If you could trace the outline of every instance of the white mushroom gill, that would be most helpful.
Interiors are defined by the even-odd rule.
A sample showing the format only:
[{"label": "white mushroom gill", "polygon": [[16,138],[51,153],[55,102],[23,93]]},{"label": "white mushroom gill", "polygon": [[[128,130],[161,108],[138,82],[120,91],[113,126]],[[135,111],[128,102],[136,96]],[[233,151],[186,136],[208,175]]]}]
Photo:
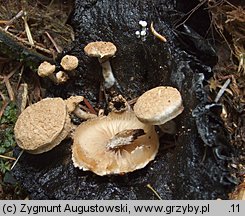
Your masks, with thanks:
[{"label": "white mushroom gill", "polygon": [[[152,160],[154,159],[158,150],[159,142],[158,137],[153,126],[142,123],[137,119],[133,112],[123,112],[125,113],[117,114],[113,113],[107,116],[99,117],[95,119],[84,122],[76,129],[74,136],[74,141],[72,149],[72,158],[75,166],[85,170],[90,170],[99,175],[116,174],[130,172],[142,168]],[[112,140],[114,136],[123,131],[137,130],[137,128],[145,131],[130,142],[117,148],[108,148],[108,142]]]}]

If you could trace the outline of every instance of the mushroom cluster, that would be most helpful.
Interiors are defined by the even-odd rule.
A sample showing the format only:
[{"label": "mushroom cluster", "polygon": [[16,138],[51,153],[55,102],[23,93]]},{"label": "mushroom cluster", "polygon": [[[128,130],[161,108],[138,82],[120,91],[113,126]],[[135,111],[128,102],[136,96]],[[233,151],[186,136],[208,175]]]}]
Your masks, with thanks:
[{"label": "mushroom cluster", "polygon": [[[155,124],[163,128],[166,125],[173,127],[172,119],[181,114],[183,110],[182,99],[180,92],[175,88],[168,86],[159,86],[143,93],[137,100],[132,110],[123,95],[118,95],[111,100],[108,107],[111,112],[106,116],[98,116],[94,114],[87,113],[79,108],[78,105],[83,100],[83,96],[74,96],[64,100],[60,98],[50,98],[44,99],[26,108],[20,115],[14,128],[15,136],[18,145],[25,150],[31,153],[36,154],[42,153],[52,149],[64,139],[69,136],[74,128],[71,122],[70,115],[72,112],[80,118],[86,120],[76,127],[72,136],[73,140],[72,151],[72,159],[74,166],[84,170],[89,170],[101,176],[111,174],[120,174],[130,172],[144,167],[155,158],[159,147],[159,139],[155,129]],[[106,89],[109,89],[115,84],[116,80],[113,74],[109,59],[114,56],[117,50],[116,46],[110,42],[97,41],[88,44],[84,49],[85,53],[91,57],[97,57],[102,67],[102,72],[104,79],[104,85]],[[43,62],[38,69],[38,74],[42,77],[48,76],[57,83],[64,83],[68,78],[67,73],[60,71],[55,74],[56,67],[47,62]],[[78,65],[78,61],[76,57],[67,55],[63,57],[60,64],[66,72],[74,70]],[[147,24],[141,23],[145,30]]]},{"label": "mushroom cluster", "polygon": [[66,55],[61,59],[61,63],[60,64],[64,70],[65,71],[61,70],[57,72],[56,71],[56,66],[49,63],[50,62],[45,61],[39,65],[38,70],[38,75],[41,77],[49,77],[54,83],[59,84],[66,82],[69,78],[68,74],[77,68],[78,64],[78,60],[77,57],[70,55]]}]

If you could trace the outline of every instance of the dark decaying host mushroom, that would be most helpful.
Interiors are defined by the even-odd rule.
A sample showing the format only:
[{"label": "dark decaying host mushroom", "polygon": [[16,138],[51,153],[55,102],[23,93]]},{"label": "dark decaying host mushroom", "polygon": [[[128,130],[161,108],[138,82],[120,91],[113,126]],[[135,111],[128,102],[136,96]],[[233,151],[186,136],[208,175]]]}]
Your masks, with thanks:
[{"label": "dark decaying host mushroom", "polygon": [[138,120],[133,112],[126,111],[122,113],[111,113],[107,116],[99,117],[85,122],[78,126],[74,134],[74,142],[72,148],[72,159],[75,167],[85,170],[89,170],[101,176],[109,174],[119,174],[133,171],[145,167],[150,161],[154,159],[157,153],[159,145],[158,137],[153,126],[143,123]]}]

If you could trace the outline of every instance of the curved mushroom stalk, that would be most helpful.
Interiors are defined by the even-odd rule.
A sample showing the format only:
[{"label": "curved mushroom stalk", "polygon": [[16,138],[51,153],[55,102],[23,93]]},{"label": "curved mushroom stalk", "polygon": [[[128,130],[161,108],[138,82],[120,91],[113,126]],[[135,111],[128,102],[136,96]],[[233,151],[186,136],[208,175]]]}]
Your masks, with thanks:
[{"label": "curved mushroom stalk", "polygon": [[[176,130],[175,123],[171,121],[174,118],[183,112],[184,108],[182,102],[182,98],[180,92],[175,88],[168,86],[160,86],[147,91],[139,97],[137,101],[134,106],[134,111],[137,117],[140,121],[144,123],[153,125],[157,125],[164,129],[168,129],[171,134]],[[165,122],[167,125],[164,126]]]},{"label": "curved mushroom stalk", "polygon": [[159,145],[158,137],[153,126],[144,124],[138,120],[133,112],[124,112],[119,114],[111,113],[107,116],[100,117],[86,121],[79,125],[74,134],[74,142],[72,148],[72,159],[75,167],[85,170],[90,170],[98,175],[119,174],[133,171],[145,167],[150,161],[154,159],[157,153]]},{"label": "curved mushroom stalk", "polygon": [[84,99],[84,97],[82,96],[73,96],[69,97],[69,98],[64,101],[66,101],[66,105],[67,107],[68,113],[74,113],[77,117],[81,119],[86,120],[90,119],[98,117],[97,116],[97,115],[90,113],[88,113],[84,111],[79,107],[79,103],[83,101]]},{"label": "curved mushroom stalk", "polygon": [[101,63],[102,69],[102,74],[104,78],[104,85],[106,89],[109,89],[110,88],[115,84],[116,80],[113,74],[111,66],[109,60],[105,60],[107,61],[98,61]]},{"label": "curved mushroom stalk", "polygon": [[80,108],[77,106],[73,112],[78,118],[85,120],[92,119],[97,117],[97,115],[90,113],[88,113],[84,111]]},{"label": "curved mushroom stalk", "polygon": [[113,74],[111,66],[109,60],[110,57],[114,56],[117,50],[116,46],[113,43],[109,42],[98,41],[96,42],[92,42],[85,46],[84,50],[87,55],[91,57],[97,57],[102,67],[102,74],[104,78],[105,84],[104,82],[105,88],[109,89],[110,88],[115,84],[116,80]]}]

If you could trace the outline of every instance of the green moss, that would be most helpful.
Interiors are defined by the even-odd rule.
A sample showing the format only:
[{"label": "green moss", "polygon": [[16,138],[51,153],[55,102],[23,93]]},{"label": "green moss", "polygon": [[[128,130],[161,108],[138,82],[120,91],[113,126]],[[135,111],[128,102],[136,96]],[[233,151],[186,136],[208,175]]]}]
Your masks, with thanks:
[{"label": "green moss", "polygon": [[15,124],[15,123],[17,119],[17,110],[15,104],[12,102],[10,102],[7,107],[6,107],[3,115],[0,121],[0,124],[6,124],[11,125]]},{"label": "green moss", "polygon": [[[1,129],[0,130],[0,154],[3,155],[7,153],[8,153],[8,156],[12,156],[12,151],[15,145],[16,145],[14,137],[14,125],[17,119],[17,109],[14,103],[12,102],[11,101],[5,109],[1,119],[0,120]],[[6,171],[10,170],[11,164],[12,163],[8,160],[0,158],[0,172],[4,174]],[[0,105],[2,105],[1,102]]]}]

